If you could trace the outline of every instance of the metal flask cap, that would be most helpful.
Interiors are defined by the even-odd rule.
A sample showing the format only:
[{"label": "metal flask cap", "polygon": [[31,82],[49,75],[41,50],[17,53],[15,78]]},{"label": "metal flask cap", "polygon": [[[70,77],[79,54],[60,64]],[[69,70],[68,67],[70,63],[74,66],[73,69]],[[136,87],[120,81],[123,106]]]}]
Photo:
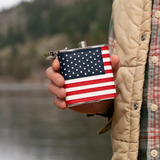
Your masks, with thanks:
[{"label": "metal flask cap", "polygon": [[63,53],[69,52],[73,52],[85,49],[85,48],[89,49],[93,48],[102,47],[106,46],[106,44],[97,45],[91,46],[87,46],[87,45],[86,41],[80,41],[78,44],[79,48],[68,49],[67,46],[65,49],[59,50],[53,52],[53,51],[45,53],[44,55],[44,59],[47,60],[52,60],[56,58],[58,54]]},{"label": "metal flask cap", "polygon": [[80,41],[78,44],[78,45],[80,48],[84,48],[88,46],[87,45],[86,41]]}]

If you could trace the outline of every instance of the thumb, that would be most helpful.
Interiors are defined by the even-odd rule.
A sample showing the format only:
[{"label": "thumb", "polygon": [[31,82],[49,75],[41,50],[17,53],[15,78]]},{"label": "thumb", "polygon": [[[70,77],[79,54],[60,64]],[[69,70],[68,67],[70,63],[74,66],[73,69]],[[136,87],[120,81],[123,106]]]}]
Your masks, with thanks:
[{"label": "thumb", "polygon": [[116,78],[118,69],[119,69],[120,65],[120,58],[116,55],[112,55],[111,57],[112,71],[113,69],[114,78]]}]

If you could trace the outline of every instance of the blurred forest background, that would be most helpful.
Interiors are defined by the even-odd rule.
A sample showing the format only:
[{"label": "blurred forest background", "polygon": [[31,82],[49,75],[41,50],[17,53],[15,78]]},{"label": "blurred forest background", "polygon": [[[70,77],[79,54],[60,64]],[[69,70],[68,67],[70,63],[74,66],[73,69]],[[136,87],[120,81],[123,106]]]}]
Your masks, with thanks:
[{"label": "blurred forest background", "polygon": [[83,40],[87,41],[88,45],[102,44],[107,43],[108,39],[108,33],[109,23],[111,12],[111,7],[112,1],[100,0],[35,0],[32,2],[23,2],[19,5],[15,7],[8,10],[4,10],[0,12],[0,76],[1,74],[0,82],[42,82],[46,79],[45,75],[45,71],[48,66],[50,66],[50,61],[45,61],[43,58],[43,53],[50,51],[53,51],[58,49],[62,49],[66,47],[71,48],[76,48],[79,41]]},{"label": "blurred forest background", "polygon": [[45,61],[42,54],[49,51],[54,51],[58,49],[71,48],[77,48],[79,41],[86,40],[88,45],[107,44],[108,39],[109,21],[110,21],[112,0],[34,0],[31,2],[22,2],[17,6],[0,12],[0,143],[0,160],[83,160],[111,159],[112,151],[110,136],[110,132],[99,136],[95,133],[106,124],[107,119],[99,116],[95,116],[88,118],[83,114],[75,113],[68,109],[64,111],[59,110],[53,103],[53,95],[47,90],[48,81],[45,75],[45,69],[51,65],[51,61]]}]

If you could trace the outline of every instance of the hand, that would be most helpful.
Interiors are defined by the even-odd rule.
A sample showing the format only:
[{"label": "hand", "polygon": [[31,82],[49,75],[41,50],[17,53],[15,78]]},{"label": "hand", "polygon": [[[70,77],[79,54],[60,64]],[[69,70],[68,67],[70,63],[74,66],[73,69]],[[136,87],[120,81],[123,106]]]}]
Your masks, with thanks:
[{"label": "hand", "polygon": [[[51,67],[49,67],[46,71],[46,75],[51,82],[48,86],[49,91],[53,94],[57,96],[54,98],[54,102],[55,104],[58,108],[63,110],[67,108],[65,101],[66,93],[65,89],[63,87],[65,83],[65,81],[61,74],[59,72],[60,68],[60,64],[57,58],[52,61]],[[108,106],[109,107],[111,106],[113,101],[111,100],[107,100],[105,101],[99,102],[86,104],[80,105],[73,107],[68,107],[72,110],[76,112],[82,113],[93,114],[98,113],[102,113],[106,111]],[[111,61],[114,77],[116,79],[118,68],[119,70],[120,62],[119,57],[116,55],[112,55],[111,57]]]}]

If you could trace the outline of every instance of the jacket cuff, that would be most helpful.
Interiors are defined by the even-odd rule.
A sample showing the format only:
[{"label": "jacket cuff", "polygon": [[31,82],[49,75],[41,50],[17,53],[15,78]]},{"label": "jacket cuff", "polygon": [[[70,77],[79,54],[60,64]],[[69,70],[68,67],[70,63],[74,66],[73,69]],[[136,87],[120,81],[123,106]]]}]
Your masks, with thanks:
[{"label": "jacket cuff", "polygon": [[101,134],[105,133],[109,130],[111,129],[112,122],[112,118],[111,118],[104,127],[100,129],[100,130],[96,133],[100,135]]},{"label": "jacket cuff", "polygon": [[95,115],[98,115],[108,118],[108,121],[106,125],[98,131],[98,134],[102,134],[106,132],[111,129],[112,122],[112,118],[114,110],[114,109],[113,105],[112,107],[108,108],[106,112],[102,113],[90,114],[85,115],[88,117],[91,117]]}]

